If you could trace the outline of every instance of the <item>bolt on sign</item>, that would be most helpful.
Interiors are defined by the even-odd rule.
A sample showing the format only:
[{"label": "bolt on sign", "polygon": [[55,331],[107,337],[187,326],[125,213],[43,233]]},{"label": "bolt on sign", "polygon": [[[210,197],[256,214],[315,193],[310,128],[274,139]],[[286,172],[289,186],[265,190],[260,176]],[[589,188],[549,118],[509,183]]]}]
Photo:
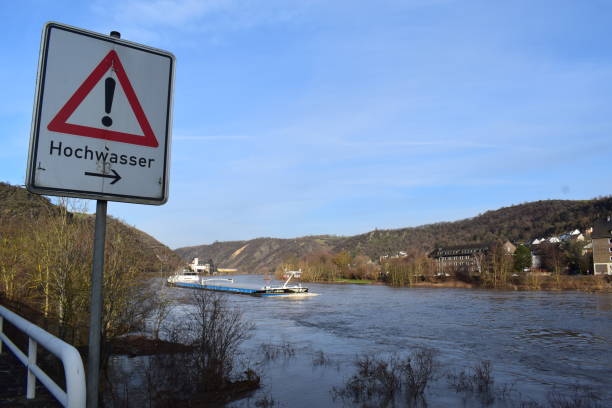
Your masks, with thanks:
[{"label": "bolt on sign", "polygon": [[47,23],[43,31],[26,182],[29,191],[41,194],[160,205],[167,202],[173,82],[175,59],[171,53],[112,37],[57,23]]}]

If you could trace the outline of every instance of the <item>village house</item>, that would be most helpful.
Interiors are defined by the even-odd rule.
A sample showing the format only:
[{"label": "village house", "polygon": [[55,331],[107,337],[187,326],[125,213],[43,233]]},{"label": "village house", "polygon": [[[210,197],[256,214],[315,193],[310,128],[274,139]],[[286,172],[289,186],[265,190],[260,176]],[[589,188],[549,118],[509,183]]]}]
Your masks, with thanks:
[{"label": "village house", "polygon": [[407,257],[408,255],[407,251],[400,251],[394,255],[383,255],[379,257],[379,262],[381,263],[389,259],[394,259]]},{"label": "village house", "polygon": [[[445,247],[441,247],[434,250],[430,255],[436,262],[437,270],[437,275],[448,275],[448,272],[456,271],[459,269],[464,269],[470,273],[480,273],[481,264],[480,263],[486,254],[490,251],[494,244],[477,243],[473,244]],[[517,247],[508,241],[503,244],[505,252],[509,254],[513,254]]]},{"label": "village house", "polygon": [[604,220],[599,220],[594,223],[593,227],[593,231],[591,235],[592,239],[592,244],[594,271],[594,275],[612,275],[612,221],[610,215]]},{"label": "village house", "polygon": [[585,239],[584,235],[577,229],[574,230],[560,235],[561,242],[562,241],[584,241]]},{"label": "village house", "polygon": [[542,266],[542,259],[541,255],[537,252],[537,248],[532,248],[531,253],[531,270],[537,270],[541,268]]},{"label": "village house", "polygon": [[[532,241],[530,245],[538,245],[546,242],[551,243],[557,244],[562,242],[573,241],[585,241],[585,235],[581,233],[579,229],[574,229],[573,231],[567,232],[562,234],[558,236],[553,236],[545,238],[537,238]],[[585,234],[588,235],[592,232],[592,228],[588,228],[590,229],[585,230]]]},{"label": "village house", "polygon": [[591,253],[592,255],[593,250],[593,246],[592,241],[586,244],[585,244],[582,250],[582,255],[587,255],[585,254]]},{"label": "village house", "polygon": [[[558,244],[571,241],[586,242],[586,237],[592,234],[593,227],[585,229],[584,235],[579,229],[575,229],[572,231],[564,233],[558,236],[553,236],[545,238],[537,238],[531,241],[532,260],[531,270],[536,270],[540,269],[542,265],[542,258],[539,246],[545,243]],[[589,242],[584,245],[582,252],[583,255],[592,252],[592,244]]]}]

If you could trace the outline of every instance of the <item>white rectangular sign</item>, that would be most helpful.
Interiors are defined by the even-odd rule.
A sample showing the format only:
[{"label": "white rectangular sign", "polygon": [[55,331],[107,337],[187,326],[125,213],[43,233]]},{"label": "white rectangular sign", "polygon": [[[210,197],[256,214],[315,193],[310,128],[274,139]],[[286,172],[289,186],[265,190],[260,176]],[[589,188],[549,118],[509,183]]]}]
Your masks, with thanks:
[{"label": "white rectangular sign", "polygon": [[162,205],[167,201],[171,128],[172,95],[175,57],[170,53],[111,37],[56,23],[47,23],[43,31],[26,184],[29,191],[40,194]]}]

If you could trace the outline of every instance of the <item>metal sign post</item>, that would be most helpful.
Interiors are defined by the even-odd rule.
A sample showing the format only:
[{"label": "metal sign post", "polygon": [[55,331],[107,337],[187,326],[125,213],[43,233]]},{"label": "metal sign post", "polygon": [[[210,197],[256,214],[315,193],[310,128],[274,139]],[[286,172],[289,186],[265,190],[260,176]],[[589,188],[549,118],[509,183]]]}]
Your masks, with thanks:
[{"label": "metal sign post", "polygon": [[99,369],[100,365],[100,352],[103,299],[103,286],[104,256],[106,229],[107,201],[102,200],[98,200],[96,206],[96,214],[94,238],[94,247],[91,283],[90,312],[89,345],[88,351],[87,380],[87,407],[94,408],[98,406]]},{"label": "metal sign post", "polygon": [[87,408],[98,408],[100,352],[102,330],[104,253],[106,231],[107,201],[119,201],[132,203],[162,205],[168,200],[168,191],[172,98],[175,58],[171,53],[120,39],[120,34],[114,31],[108,36],[57,23],[47,23],[43,29],[26,182],[26,186],[31,193],[91,199],[97,200],[91,285],[89,344],[87,375]]}]

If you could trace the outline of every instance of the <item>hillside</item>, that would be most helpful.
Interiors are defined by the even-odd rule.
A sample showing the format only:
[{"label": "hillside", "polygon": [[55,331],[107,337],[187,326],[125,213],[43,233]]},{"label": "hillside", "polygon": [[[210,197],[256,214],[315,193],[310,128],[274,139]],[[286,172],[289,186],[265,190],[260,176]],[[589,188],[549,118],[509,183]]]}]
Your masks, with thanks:
[{"label": "hillside", "polygon": [[326,251],[331,250],[340,238],[329,236],[312,236],[292,239],[260,238],[244,241],[216,242],[210,245],[205,245],[179,248],[175,251],[184,261],[189,261],[194,257],[198,257],[203,260],[211,259],[220,267],[238,268],[242,271],[249,272],[261,271],[274,266],[291,257],[300,257],[308,253]]},{"label": "hillside", "polygon": [[517,205],[486,212],[475,217],[453,222],[446,222],[393,230],[377,230],[348,238],[335,247],[334,250],[345,250],[362,253],[371,256],[395,252],[409,248],[416,248],[428,251],[437,246],[456,245],[473,242],[484,242],[507,239],[513,242],[525,242],[537,237],[548,236],[577,228],[582,230],[592,225],[595,219],[612,213],[612,196],[593,200],[545,200]]},{"label": "hillside", "polygon": [[[0,220],[5,222],[10,221],[18,224],[22,221],[57,215],[60,213],[60,208],[52,203],[46,197],[32,194],[23,188],[0,182]],[[169,248],[149,235],[110,216],[108,216],[108,229],[115,228],[125,237],[125,241],[137,247],[145,260],[146,269],[152,271],[159,271],[162,261],[165,269],[175,269],[182,264],[180,257]],[[78,213],[73,213],[72,217],[86,217],[91,226],[92,236],[95,217],[94,215]]]},{"label": "hillside", "polygon": [[[319,236],[288,239],[259,238],[248,241],[224,242],[175,249],[177,253],[186,261],[196,256],[205,259],[211,258],[219,265],[237,267],[245,271],[255,271],[275,267],[290,256],[300,257],[310,252],[323,251],[337,252],[345,250],[353,254],[365,254],[372,258],[412,248],[429,251],[438,246],[502,240],[509,240],[515,242],[525,242],[537,237],[548,236],[578,228],[582,230],[592,225],[595,219],[612,213],[612,196],[589,200],[545,200],[506,207],[496,210],[489,211],[474,217],[453,222],[444,222],[414,227],[389,230],[377,230],[350,237],[341,237]],[[242,248],[240,253],[234,252]]]},{"label": "hillside", "polygon": [[43,215],[54,214],[58,214],[59,212],[56,206],[52,205],[46,197],[29,193],[26,189],[11,185],[6,183],[0,182],[0,218],[5,219],[19,217],[29,217],[34,218]]}]

